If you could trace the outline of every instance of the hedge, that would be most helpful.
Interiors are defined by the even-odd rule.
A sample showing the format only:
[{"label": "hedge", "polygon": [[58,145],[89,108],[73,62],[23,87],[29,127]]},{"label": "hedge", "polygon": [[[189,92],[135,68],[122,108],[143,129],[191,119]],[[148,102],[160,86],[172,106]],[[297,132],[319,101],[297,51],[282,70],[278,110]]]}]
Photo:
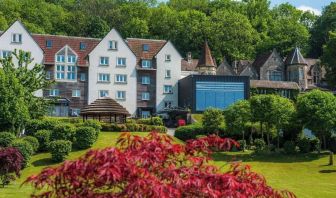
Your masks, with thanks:
[{"label": "hedge", "polygon": [[307,153],[311,151],[311,142],[309,138],[303,137],[305,138],[300,139],[298,142],[298,146],[300,150],[301,153]]},{"label": "hedge", "polygon": [[39,143],[39,149],[37,150],[42,151],[46,151],[48,150],[48,146],[50,142],[51,135],[51,131],[49,130],[41,130],[37,131],[34,135],[35,139],[36,137]]},{"label": "hedge", "polygon": [[189,125],[183,126],[177,128],[175,132],[175,137],[181,140],[186,141],[190,139],[196,139],[197,136],[201,135],[205,135],[207,134],[203,129],[202,125],[198,124],[193,124]]},{"label": "hedge", "polygon": [[27,167],[29,163],[29,161],[34,152],[32,145],[26,141],[25,141],[21,139],[15,139],[11,145],[12,147],[17,148],[20,152],[24,159],[22,166],[23,167]]},{"label": "hedge", "polygon": [[43,120],[36,119],[29,121],[25,128],[25,134],[30,136],[34,136],[35,133],[40,130],[53,130],[55,126],[56,126],[62,123],[59,120],[48,118],[41,119]]},{"label": "hedge", "polygon": [[162,119],[163,118],[157,117],[153,117],[151,118],[139,119],[135,122],[138,124],[149,125],[162,126],[164,125]]},{"label": "hedge", "polygon": [[294,142],[292,141],[286,141],[283,146],[284,150],[285,153],[288,154],[295,154],[296,152],[296,146]]},{"label": "hedge", "polygon": [[72,142],[67,140],[58,140],[50,142],[49,147],[49,151],[50,151],[52,156],[52,160],[56,162],[61,162],[65,160],[65,159],[71,151],[72,147]]},{"label": "hedge", "polygon": [[123,124],[106,123],[102,123],[102,131],[119,132],[123,132],[127,131],[134,132],[146,132],[155,131],[163,133],[167,131],[167,128],[163,126],[146,125],[142,124],[129,123]]},{"label": "hedge", "polygon": [[97,139],[100,131],[101,131],[102,127],[102,123],[96,120],[87,120],[87,121],[77,124],[76,123],[76,127],[89,127],[94,128],[96,133],[95,134],[95,135]]},{"label": "hedge", "polygon": [[253,144],[255,147],[255,151],[258,152],[264,151],[266,148],[266,144],[264,140],[262,139],[255,139],[253,143]]},{"label": "hedge", "polygon": [[80,149],[84,149],[89,148],[93,145],[94,142],[96,142],[98,137],[97,136],[98,133],[97,132],[94,127],[80,127],[76,129],[76,133],[75,138],[76,136],[76,147]]},{"label": "hedge", "polygon": [[74,125],[67,123],[63,124],[60,124],[56,125],[52,131],[51,136],[51,140],[68,140],[72,142],[74,141],[75,132],[75,128],[76,129]]},{"label": "hedge", "polygon": [[15,139],[16,138],[14,134],[9,132],[0,132],[0,147],[7,147],[11,145],[11,144]]},{"label": "hedge", "polygon": [[22,139],[27,142],[32,146],[34,153],[38,151],[39,147],[39,143],[38,139],[32,136],[27,136],[23,138]]}]

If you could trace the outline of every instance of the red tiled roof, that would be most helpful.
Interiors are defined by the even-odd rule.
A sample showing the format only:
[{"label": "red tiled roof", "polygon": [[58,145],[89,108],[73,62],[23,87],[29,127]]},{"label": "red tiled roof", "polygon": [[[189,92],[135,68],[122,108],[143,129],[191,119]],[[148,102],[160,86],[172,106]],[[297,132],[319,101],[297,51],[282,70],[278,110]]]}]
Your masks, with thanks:
[{"label": "red tiled roof", "polygon": [[[126,41],[132,51],[133,51],[137,58],[137,64],[139,67],[141,59],[147,59],[152,60],[167,42],[166,40],[159,40],[147,39],[131,38],[127,38]],[[143,49],[143,45],[145,45],[145,44],[149,46],[149,50],[148,51],[144,51]]]},{"label": "red tiled roof", "polygon": [[199,60],[197,59],[192,59],[189,61],[185,59],[182,59],[181,62],[181,70],[184,71],[194,71],[197,66]]},{"label": "red tiled roof", "polygon": [[[68,45],[78,56],[78,60],[77,65],[80,66],[88,66],[87,56],[94,48],[100,41],[101,39],[90,38],[76,37],[67,36],[49,35],[32,34],[32,36],[39,45],[44,51],[45,52],[44,57],[44,64],[54,64],[55,60],[55,54],[65,46]],[[51,40],[52,42],[52,47],[48,48],[46,45],[47,40]],[[86,47],[86,49],[82,50],[80,48],[80,44],[81,42],[85,43]]]},{"label": "red tiled roof", "polygon": [[208,44],[207,40],[204,44],[201,54],[201,56],[198,62],[198,66],[207,66],[211,67],[216,66],[215,62],[212,56],[210,48],[208,45]]}]

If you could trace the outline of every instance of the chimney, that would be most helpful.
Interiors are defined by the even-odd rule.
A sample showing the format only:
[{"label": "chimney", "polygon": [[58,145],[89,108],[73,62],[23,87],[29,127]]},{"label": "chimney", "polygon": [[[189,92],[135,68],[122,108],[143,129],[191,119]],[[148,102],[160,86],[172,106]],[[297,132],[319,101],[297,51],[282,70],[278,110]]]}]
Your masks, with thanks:
[{"label": "chimney", "polygon": [[193,53],[189,52],[187,54],[187,59],[188,63],[192,63],[192,54]]}]

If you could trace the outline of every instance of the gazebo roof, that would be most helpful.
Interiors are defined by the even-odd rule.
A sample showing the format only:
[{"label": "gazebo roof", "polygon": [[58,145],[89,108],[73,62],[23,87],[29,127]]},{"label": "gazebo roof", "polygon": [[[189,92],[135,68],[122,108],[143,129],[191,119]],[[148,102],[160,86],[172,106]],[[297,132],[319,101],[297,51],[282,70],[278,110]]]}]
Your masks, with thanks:
[{"label": "gazebo roof", "polygon": [[130,116],[130,113],[121,105],[113,99],[111,98],[106,97],[104,98],[98,99],[93,102],[87,106],[81,109],[80,115],[123,115]]}]

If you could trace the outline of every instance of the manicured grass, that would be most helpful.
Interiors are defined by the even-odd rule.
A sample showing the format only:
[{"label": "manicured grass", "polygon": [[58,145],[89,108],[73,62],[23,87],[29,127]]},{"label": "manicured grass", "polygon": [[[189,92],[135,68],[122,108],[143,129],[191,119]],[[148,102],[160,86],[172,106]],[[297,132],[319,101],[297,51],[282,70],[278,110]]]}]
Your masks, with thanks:
[{"label": "manicured grass", "polygon": [[203,114],[192,114],[192,118],[196,120],[198,123],[202,123]]},{"label": "manicured grass", "polygon": [[286,189],[295,193],[300,198],[320,197],[327,198],[332,198],[336,197],[336,166],[327,166],[329,158],[327,154],[318,156],[317,154],[299,154],[290,156],[282,154],[263,154],[256,155],[249,152],[232,152],[230,153],[218,153],[214,155],[216,165],[228,168],[227,162],[233,160],[242,160],[244,164],[248,164],[251,165],[253,171],[257,172],[265,176],[268,184],[277,189]]}]

